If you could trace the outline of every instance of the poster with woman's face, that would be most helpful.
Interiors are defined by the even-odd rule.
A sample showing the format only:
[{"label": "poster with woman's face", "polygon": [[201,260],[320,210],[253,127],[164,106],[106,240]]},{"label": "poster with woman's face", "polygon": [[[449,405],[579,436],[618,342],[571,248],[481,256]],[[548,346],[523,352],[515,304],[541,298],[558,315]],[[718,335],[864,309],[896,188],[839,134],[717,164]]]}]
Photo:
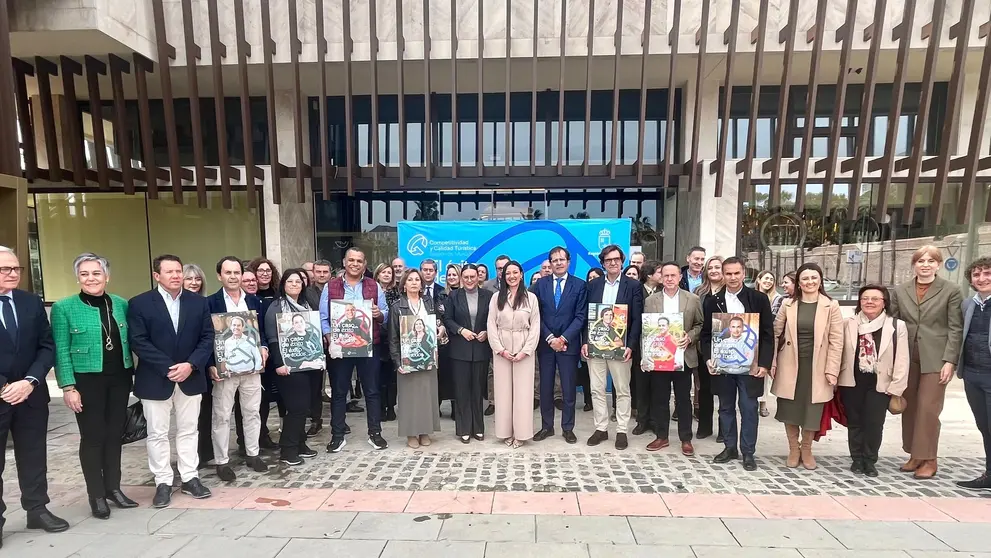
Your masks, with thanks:
[{"label": "poster with woman's face", "polygon": [[625,355],[625,335],[628,328],[628,309],[626,304],[612,304],[590,303],[588,313],[588,358],[595,358],[613,360],[623,360]]},{"label": "poster with woman's face", "polygon": [[260,351],[260,338],[257,317],[255,311],[212,314],[211,318],[215,333],[215,345],[214,350],[218,375],[222,378],[260,373],[264,368]]},{"label": "poster with woman's face", "polygon": [[685,337],[683,313],[643,313],[642,318],[642,333],[641,342],[642,356],[641,369],[645,371],[654,371],[665,372],[680,371],[684,369],[684,348],[679,347],[679,342]]},{"label": "poster with woman's face", "polygon": [[370,300],[357,301],[331,300],[330,305],[330,316],[331,338],[329,350],[331,358],[371,358],[373,354],[373,337],[372,304]]},{"label": "poster with woman's face", "polygon": [[437,326],[436,319],[432,317],[425,318],[414,315],[400,317],[400,334],[402,366],[408,370],[419,371],[436,369],[438,360],[437,339]]},{"label": "poster with woman's face", "polygon": [[758,344],[758,336],[760,315],[756,313],[715,313],[712,317],[712,366],[717,374],[750,374],[755,362]]},{"label": "poster with woman's face", "polygon": [[276,318],[280,350],[284,364],[292,372],[307,370],[322,370],[326,368],[326,363],[321,334],[319,312],[313,311],[277,313]]}]

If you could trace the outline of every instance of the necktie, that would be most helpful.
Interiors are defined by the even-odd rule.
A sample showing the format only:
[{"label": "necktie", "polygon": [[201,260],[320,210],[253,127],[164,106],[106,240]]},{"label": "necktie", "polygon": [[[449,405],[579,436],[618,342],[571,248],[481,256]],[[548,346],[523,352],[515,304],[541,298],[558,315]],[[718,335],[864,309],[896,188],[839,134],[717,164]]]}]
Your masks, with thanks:
[{"label": "necktie", "polygon": [[556,285],[555,286],[554,294],[555,308],[559,306],[562,294],[562,283],[565,278],[555,278]]},{"label": "necktie", "polygon": [[426,297],[428,298],[432,298],[432,286],[428,286],[426,292]]},{"label": "necktie", "polygon": [[5,328],[12,342],[16,344],[18,327],[12,303],[11,297],[7,296],[0,296],[0,303],[2,303],[2,315]]}]

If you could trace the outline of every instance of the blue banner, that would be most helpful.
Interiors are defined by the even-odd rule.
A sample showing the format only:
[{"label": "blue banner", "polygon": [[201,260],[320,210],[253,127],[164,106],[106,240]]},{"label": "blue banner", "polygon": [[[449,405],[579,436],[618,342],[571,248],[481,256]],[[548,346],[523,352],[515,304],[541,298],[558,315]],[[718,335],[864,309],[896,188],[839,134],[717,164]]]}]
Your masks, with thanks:
[{"label": "blue banner", "polygon": [[610,244],[619,245],[628,259],[630,254],[631,219],[580,219],[574,220],[470,221],[403,221],[398,224],[399,256],[405,260],[407,267],[418,267],[422,259],[432,259],[438,263],[437,281],[443,285],[446,277],[445,269],[448,264],[483,263],[489,268],[490,278],[494,278],[496,257],[505,254],[523,265],[526,283],[547,257],[549,250],[556,246],[563,246],[571,252],[570,273],[584,279],[589,269],[600,266],[598,255],[602,248]]}]

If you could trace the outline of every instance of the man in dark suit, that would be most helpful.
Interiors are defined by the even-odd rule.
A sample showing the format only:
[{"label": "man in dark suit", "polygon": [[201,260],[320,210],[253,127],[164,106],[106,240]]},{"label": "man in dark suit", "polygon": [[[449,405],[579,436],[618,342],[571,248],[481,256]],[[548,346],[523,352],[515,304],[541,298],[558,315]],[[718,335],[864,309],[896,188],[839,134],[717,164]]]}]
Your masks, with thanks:
[{"label": "man in dark suit", "polygon": [[500,284],[502,277],[504,266],[510,261],[510,257],[504,254],[500,254],[495,260],[495,276],[492,278],[484,282],[480,287],[493,292],[498,292],[500,289]]},{"label": "man in dark suit", "polygon": [[531,290],[537,297],[540,311],[541,331],[537,354],[540,373],[540,392],[541,428],[534,436],[534,441],[541,441],[554,434],[554,410],[553,397],[555,372],[559,373],[564,403],[561,422],[564,438],[569,443],[576,443],[577,439],[574,433],[576,386],[579,353],[586,314],[586,285],[584,280],[569,275],[570,263],[570,253],[566,248],[559,246],[548,252],[553,274],[538,280]]},{"label": "man in dark suit", "polygon": [[[617,431],[615,449],[623,450],[628,447],[627,431],[631,414],[631,393],[630,389],[633,347],[639,346],[641,330],[641,315],[643,308],[643,289],[641,284],[622,273],[625,255],[618,245],[608,245],[600,251],[599,260],[606,274],[589,282],[587,300],[588,304],[626,305],[627,310],[625,339],[616,339],[616,343],[622,342],[622,346],[616,347],[614,358],[597,358],[589,354],[589,342],[595,342],[591,321],[581,351],[588,362],[591,383],[595,431],[587,441],[588,446],[594,446],[608,439],[609,410],[606,389],[607,375],[612,376],[616,400]],[[599,327],[609,329],[604,324]]]},{"label": "man in dark suit", "polygon": [[[21,496],[21,506],[26,511],[28,528],[56,532],[65,531],[70,526],[67,522],[49,512],[46,507],[49,502],[47,480],[47,431],[50,400],[46,377],[54,364],[54,343],[48,318],[43,304],[39,296],[17,289],[24,269],[13,251],[0,245],[0,387],[0,452],[6,447],[8,435],[13,433],[14,453]],[[0,548],[6,507],[2,500],[2,483],[0,483]],[[5,470],[4,454],[0,453],[0,475]]]},{"label": "man in dark suit", "polygon": [[[714,296],[707,297],[703,306],[703,322],[700,337],[700,352],[708,372],[715,375],[712,351],[713,336],[721,332],[712,332],[712,318],[714,313],[759,313],[759,328],[757,352],[754,360],[756,365],[750,374],[725,374],[711,377],[713,390],[719,397],[719,424],[724,441],[725,449],[713,459],[715,463],[725,463],[739,458],[742,451],[744,469],[750,471],[756,470],[755,452],[757,440],[759,415],[757,398],[763,394],[763,385],[774,356],[774,318],[768,297],[744,285],[745,265],[741,258],[731,257],[723,261],[722,269],[725,282],[724,288]],[[737,444],[737,401],[738,397],[741,420],[738,451]]]},{"label": "man in dark suit", "polygon": [[171,450],[169,436],[172,410],[176,417],[176,445],[182,492],[197,498],[207,498],[212,494],[199,480],[197,470],[197,429],[201,398],[207,387],[207,368],[212,359],[214,346],[214,331],[207,299],[182,288],[182,262],[177,256],[163,255],[153,259],[153,275],[158,287],[130,299],[128,310],[129,344],[139,360],[135,371],[134,394],[142,400],[148,433],[147,444],[149,467],[155,477],[156,491],[152,507],[161,508],[170,505],[173,474],[170,462]]}]

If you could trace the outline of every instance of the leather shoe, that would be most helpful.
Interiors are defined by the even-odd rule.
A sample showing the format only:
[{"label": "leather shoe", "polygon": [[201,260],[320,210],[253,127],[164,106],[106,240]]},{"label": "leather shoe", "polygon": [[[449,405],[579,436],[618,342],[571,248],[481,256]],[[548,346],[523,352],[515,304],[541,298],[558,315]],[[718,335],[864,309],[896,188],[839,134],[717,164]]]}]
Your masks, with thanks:
[{"label": "leather shoe", "polygon": [[713,433],[711,429],[705,429],[705,430],[700,428],[696,433],[696,438],[701,439],[705,439],[711,436],[712,436]]},{"label": "leather shoe", "polygon": [[718,433],[716,439],[716,443],[719,444],[723,444],[724,442],[724,438],[722,434],[723,433]]},{"label": "leather shoe", "polygon": [[45,508],[40,513],[27,517],[27,529],[38,529],[43,530],[49,533],[56,533],[63,532],[69,529],[69,523],[62,519],[54,515]]},{"label": "leather shoe", "polygon": [[107,501],[105,498],[89,498],[89,502],[91,509],[92,515],[98,519],[110,519],[111,511]]},{"label": "leather shoe", "polygon": [[570,430],[566,430],[563,432],[563,436],[566,442],[570,444],[575,444],[577,441],[577,436]]},{"label": "leather shoe", "polygon": [[627,434],[623,433],[617,433],[616,437],[615,448],[618,450],[624,450],[628,448],[628,443]]},{"label": "leather shoe", "polygon": [[172,486],[170,484],[162,483],[157,485],[155,494],[152,505],[153,508],[164,508],[169,506],[171,501]]},{"label": "leather shoe", "polygon": [[229,464],[224,464],[216,466],[216,472],[218,477],[221,481],[228,482],[234,482],[237,478],[235,473]]},{"label": "leather shoe", "polygon": [[491,416],[495,413],[495,409],[494,405],[490,403],[486,408],[483,413],[484,416]]},{"label": "leather shoe", "polygon": [[538,442],[542,441],[547,438],[554,435],[554,429],[542,429],[536,433],[533,437],[533,441]]},{"label": "leather shoe", "polygon": [[632,435],[638,436],[644,434],[648,429],[645,423],[637,423],[632,431]]},{"label": "leather shoe", "polygon": [[587,441],[587,446],[595,446],[604,441],[608,440],[608,433],[603,431],[595,430],[592,434]]},{"label": "leather shoe", "polygon": [[259,441],[259,448],[266,450],[273,450],[280,449],[280,446],[273,441],[272,440],[269,434],[261,434]]},{"label": "leather shoe", "polygon": [[873,462],[865,462],[863,466],[864,470],[864,474],[868,477],[872,477],[873,478],[878,476],[878,472]]},{"label": "leather shoe", "polygon": [[734,460],[739,459],[739,454],[737,449],[733,448],[726,448],[714,457],[713,462],[717,464],[727,463]]},{"label": "leather shoe", "polygon": [[263,462],[259,456],[250,456],[246,459],[245,464],[249,467],[255,472],[263,473],[268,471],[268,467],[266,463]]},{"label": "leather shoe", "polygon": [[583,408],[583,412],[589,412],[593,410],[593,406],[591,402],[586,402]]},{"label": "leather shoe", "polygon": [[564,403],[562,399],[555,399],[554,402],[554,406],[557,410],[561,411],[564,407]]},{"label": "leather shoe", "polygon": [[126,509],[139,507],[139,504],[126,496],[120,489],[119,489],[109,491],[106,495],[106,500],[121,509]]},{"label": "leather shoe", "polygon": [[181,484],[181,492],[191,496],[196,499],[201,499],[208,498],[213,495],[210,490],[204,486],[198,478],[194,478],[189,481]]},{"label": "leather shoe", "polygon": [[749,471],[753,471],[757,470],[757,466],[754,455],[743,455],[743,466],[744,470]]},{"label": "leather shoe", "polygon": [[851,463],[850,471],[855,474],[865,474],[865,464],[862,460],[856,459]]},{"label": "leather shoe", "polygon": [[919,468],[922,465],[923,461],[914,458],[910,458],[907,462],[900,467],[901,472],[913,472]]},{"label": "leather shoe", "polygon": [[693,445],[691,441],[685,441],[681,443],[681,450],[684,456],[690,457],[695,455],[695,451]]},{"label": "leather shoe", "polygon": [[362,407],[357,401],[352,401],[347,404],[346,408],[346,412],[351,413],[361,413],[365,411],[364,407]]},{"label": "leather shoe", "polygon": [[979,477],[973,480],[956,482],[957,486],[968,489],[987,489],[991,488],[991,477],[986,472]]},{"label": "leather shoe", "polygon": [[647,451],[659,451],[669,446],[669,439],[657,437],[651,442],[646,447]]}]

